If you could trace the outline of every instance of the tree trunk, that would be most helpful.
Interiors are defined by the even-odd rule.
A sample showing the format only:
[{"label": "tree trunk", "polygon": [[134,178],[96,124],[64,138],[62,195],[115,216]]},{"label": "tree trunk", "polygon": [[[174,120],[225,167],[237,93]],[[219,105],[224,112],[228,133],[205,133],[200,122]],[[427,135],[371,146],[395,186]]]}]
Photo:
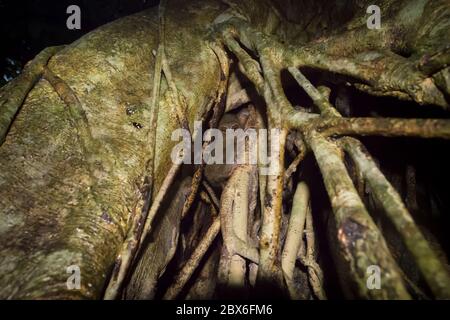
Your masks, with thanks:
[{"label": "tree trunk", "polygon": [[[153,66],[155,59],[152,53],[158,46],[158,17],[156,8],[125,18],[104,26],[65,48],[50,59],[48,69],[63,80],[76,94],[86,115],[92,135],[99,145],[95,155],[84,154],[83,143],[66,105],[48,81],[41,79],[29,93],[0,150],[1,235],[0,294],[1,298],[99,298],[120,247],[128,230],[131,217],[139,211],[142,204],[142,188],[148,154],[149,108],[152,91]],[[190,124],[204,115],[211,100],[215,98],[220,77],[220,70],[217,59],[205,40],[208,25],[223,9],[223,4],[212,2],[200,11],[197,2],[186,5],[173,2],[168,9],[167,50],[177,84],[187,101]],[[155,168],[157,189],[171,165],[171,132],[178,127],[173,106],[163,98],[158,116],[158,123]],[[71,274],[66,271],[71,265],[79,265],[81,273],[81,290],[67,290],[66,281]]]}]

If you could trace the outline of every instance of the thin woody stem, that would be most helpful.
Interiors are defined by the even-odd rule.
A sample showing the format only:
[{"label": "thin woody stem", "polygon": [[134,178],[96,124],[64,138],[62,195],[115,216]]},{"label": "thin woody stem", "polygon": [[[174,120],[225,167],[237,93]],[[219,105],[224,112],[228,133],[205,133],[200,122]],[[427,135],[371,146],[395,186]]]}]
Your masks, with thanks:
[{"label": "thin woody stem", "polygon": [[149,127],[150,129],[148,133],[149,157],[147,164],[147,171],[149,183],[148,187],[150,191],[149,195],[151,196],[153,192],[154,176],[154,162],[156,133],[157,129],[158,118],[160,99],[160,91],[162,72],[164,51],[165,49],[165,14],[166,0],[162,0],[159,5],[159,22],[158,26],[159,30],[159,37],[158,48],[155,60],[153,79],[153,85],[150,108],[150,123]]},{"label": "thin woody stem", "polygon": [[287,183],[287,181],[291,178],[292,174],[296,171],[300,163],[305,157],[306,153],[306,149],[303,143],[301,144],[301,148],[298,154],[286,170],[285,173],[284,182]]},{"label": "thin woody stem", "polygon": [[325,136],[336,135],[373,135],[391,137],[401,136],[406,137],[437,138],[450,139],[450,120],[432,119],[411,119],[389,118],[330,118],[314,120],[310,123]]},{"label": "thin woody stem", "polygon": [[[220,65],[220,78],[216,97],[214,103],[213,113],[209,122],[209,128],[216,128],[225,110],[226,102],[226,93],[228,81],[229,69],[229,63],[222,49],[217,44],[211,43],[210,46],[217,58]],[[183,219],[188,213],[192,205],[193,204],[202,181],[205,164],[202,158],[202,162],[197,169],[192,180],[191,189],[190,193],[187,198],[183,207],[182,215]],[[208,146],[209,142],[205,142],[202,147],[202,155],[204,149]],[[202,134],[201,131],[193,135]]]},{"label": "thin woody stem", "polygon": [[[171,300],[176,298],[180,293],[200,263],[201,260],[219,233],[220,231],[220,218],[216,212],[213,222],[187,262],[182,269],[175,278],[173,283],[166,292],[163,297],[164,300]],[[212,210],[215,210],[213,205],[211,206]]]},{"label": "thin woody stem", "polygon": [[[149,210],[147,206],[144,206],[140,215],[136,214],[133,219],[131,228],[120,250],[112,276],[104,295],[104,300],[110,300],[117,299],[120,293],[124,281],[137,253],[140,249],[143,242],[150,231],[151,224],[164,198],[178,173],[181,166],[180,164],[173,164],[162,184]],[[148,215],[144,214],[147,210]]]},{"label": "thin woody stem", "polygon": [[280,267],[278,264],[279,246],[281,225],[282,205],[282,199],[284,175],[284,162],[285,142],[287,134],[287,130],[281,129],[279,139],[279,150],[271,150],[271,154],[278,156],[274,160],[276,163],[275,173],[267,176],[267,180],[264,205],[262,218],[262,222],[260,238],[260,261],[258,271],[258,279],[265,281],[275,280],[275,284],[280,281],[281,273]]},{"label": "thin woody stem", "polygon": [[306,247],[306,251],[305,256],[299,258],[302,262],[308,269],[309,281],[315,295],[319,300],[326,300],[327,298],[324,290],[323,283],[323,274],[322,270],[319,265],[316,261],[315,246],[315,235],[313,226],[313,222],[311,208],[310,205],[307,209],[305,228]]},{"label": "thin woody stem", "polygon": [[140,243],[143,242],[150,232],[152,223],[160,207],[174,180],[177,175],[180,168],[181,168],[181,164],[173,164],[170,169],[163,182],[153,202],[146,220],[141,237]]},{"label": "thin woody stem", "polygon": [[315,88],[307,78],[296,68],[290,66],[289,71],[298,83],[305,91],[311,98],[315,104],[319,109],[322,116],[329,117],[340,117],[340,114],[336,111],[328,100],[319,90]]},{"label": "thin woody stem", "polygon": [[50,84],[54,89],[58,95],[65,103],[69,111],[71,120],[78,133],[78,138],[86,155],[92,156],[98,152],[98,146],[93,138],[86,114],[77,96],[72,89],[68,86],[66,82],[56,75],[48,68],[44,66],[43,76]]},{"label": "thin woody stem", "polygon": [[193,176],[191,185],[190,192],[183,206],[182,213],[182,218],[185,218],[186,216],[193,204],[201,184],[202,178],[203,176],[204,166],[202,163],[199,168],[195,171],[194,176]]},{"label": "thin woody stem", "polygon": [[183,107],[185,105],[183,101],[180,93],[175,84],[167,58],[164,51],[162,54],[162,69],[167,82],[171,91],[174,96],[173,97],[178,119],[180,124],[183,129],[189,130],[189,126],[186,114],[186,112]]},{"label": "thin woody stem", "polygon": [[204,181],[203,179],[202,184],[210,198],[215,207],[218,208],[220,207],[220,201],[217,196],[211,185],[205,180]]},{"label": "thin woody stem", "polygon": [[223,38],[225,43],[232,53],[233,52],[235,54],[242,66],[241,70],[246,76],[255,86],[259,94],[263,96],[264,86],[264,80],[261,74],[261,68],[258,62],[253,59],[240,45],[234,38],[230,32],[223,32]]}]

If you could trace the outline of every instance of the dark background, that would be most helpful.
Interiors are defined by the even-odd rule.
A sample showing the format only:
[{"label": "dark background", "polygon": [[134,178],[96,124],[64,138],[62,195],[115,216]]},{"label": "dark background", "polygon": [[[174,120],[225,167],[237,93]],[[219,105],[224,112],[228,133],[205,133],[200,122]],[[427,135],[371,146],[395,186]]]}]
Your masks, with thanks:
[{"label": "dark background", "polygon": [[[1,38],[0,51],[0,87],[19,73],[23,65],[30,60],[45,47],[70,43],[79,38],[84,34],[104,24],[119,18],[156,5],[159,0],[38,0],[0,0],[0,34]],[[66,20],[70,15],[65,12],[69,5],[78,5],[81,10],[81,30],[69,30],[66,26]]]}]

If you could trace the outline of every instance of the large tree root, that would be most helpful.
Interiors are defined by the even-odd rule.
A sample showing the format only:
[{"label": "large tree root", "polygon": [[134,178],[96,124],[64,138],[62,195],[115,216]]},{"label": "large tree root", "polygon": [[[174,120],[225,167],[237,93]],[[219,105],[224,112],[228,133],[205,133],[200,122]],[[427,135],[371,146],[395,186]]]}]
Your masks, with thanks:
[{"label": "large tree root", "polygon": [[[303,135],[308,146],[313,152],[320,167],[335,215],[339,249],[339,258],[351,275],[350,281],[354,283],[352,294],[360,297],[405,299],[410,297],[403,283],[402,272],[394,261],[380,232],[370,217],[349,176],[342,160],[342,152],[337,145],[328,140],[326,136],[349,135],[413,136],[427,138],[449,138],[450,121],[435,119],[391,119],[369,118],[343,118],[329,102],[323,90],[317,90],[298,69],[289,67],[300,64],[365,79],[375,90],[379,90],[388,95],[392,92],[401,92],[419,103],[429,103],[444,104],[432,87],[426,87],[427,80],[416,71],[409,72],[418,75],[407,78],[408,83],[397,77],[399,68],[415,68],[394,55],[379,55],[379,63],[383,64],[383,68],[375,67],[371,70],[363,64],[358,64],[357,60],[333,61],[329,57],[307,51],[297,51],[294,55],[285,47],[261,33],[247,26],[245,22],[232,20],[222,27],[223,41],[238,58],[241,70],[254,85],[256,90],[266,101],[268,110],[269,126],[281,128],[286,127],[299,130]],[[276,282],[278,249],[279,220],[281,197],[278,191],[282,185],[278,176],[269,176],[267,180],[267,192],[264,197],[271,200],[265,204],[261,232],[259,271],[262,280],[267,277]],[[313,101],[321,115],[305,114],[295,110],[285,97],[280,78],[280,72],[283,67],[288,67],[293,76]],[[291,237],[295,232],[289,231],[284,250],[283,269],[288,288],[291,287],[293,262],[291,251],[298,246],[298,238],[294,243]],[[366,272],[371,265],[381,266],[383,289],[371,291],[366,284]],[[433,279],[428,279],[437,297],[449,296],[442,291],[442,287],[449,288],[444,280],[439,285]],[[449,272],[439,266],[436,257],[431,264],[439,270],[437,278],[446,280]],[[244,50],[236,39],[240,41],[259,56],[259,64]],[[292,165],[294,169],[302,157],[301,153]],[[323,291],[315,289],[317,296],[324,297]],[[429,278],[436,273],[428,270]],[[295,227],[290,224],[291,231],[302,227]],[[403,216],[401,223],[406,223],[407,219]],[[427,254],[433,255],[427,246]],[[284,150],[283,137],[280,144]],[[288,179],[293,169],[289,168]],[[297,215],[293,211],[291,220]],[[318,270],[314,279],[318,280]],[[366,173],[360,169],[362,176]],[[279,158],[278,163],[284,166]]]},{"label": "large tree root", "polygon": [[303,253],[298,256],[303,265],[308,268],[309,282],[315,295],[318,299],[323,300],[327,299],[324,287],[324,278],[322,269],[316,261],[317,257],[316,256],[315,237],[316,237],[313,226],[313,220],[312,216],[311,207],[308,207],[306,218],[305,234],[306,236],[306,248]]},{"label": "large tree root", "polygon": [[201,260],[205,254],[220,231],[220,219],[217,215],[214,219],[212,224],[192,255],[178,275],[176,276],[174,281],[170,288],[166,292],[163,298],[168,300],[175,299],[180,293],[192,275],[195,270],[198,266]]},{"label": "large tree root", "polygon": [[[133,267],[143,263],[152,264],[153,250],[143,259],[150,245],[154,251],[161,244],[151,238],[170,232],[162,246],[167,252],[159,256],[151,277],[142,280],[147,296],[155,296],[156,280],[162,276],[170,263],[175,265],[176,274],[162,292],[163,299],[176,299],[187,289],[208,250],[222,250],[218,269],[208,266],[207,274],[217,274],[218,283],[228,292],[250,292],[249,288],[278,289],[293,299],[308,298],[327,299],[326,277],[317,251],[318,229],[312,225],[322,220],[318,213],[312,212],[315,190],[302,178],[304,163],[310,160],[318,167],[331,207],[331,242],[336,245],[331,249],[344,292],[348,297],[378,299],[409,299],[413,294],[424,296],[421,287],[407,276],[396,259],[384,230],[378,227],[370,213],[370,203],[364,196],[366,188],[393,224],[435,298],[450,298],[450,275],[448,267],[413,219],[398,190],[393,187],[362,143],[351,136],[414,137],[428,139],[450,139],[450,119],[347,117],[339,112],[330,98],[333,86],[316,87],[306,71],[310,69],[336,80],[337,86],[344,82],[372,96],[388,96],[426,106],[434,105],[448,111],[448,79],[449,49],[438,42],[445,37],[449,7],[442,1],[429,2],[421,9],[435,19],[435,26],[424,20],[416,32],[408,20],[403,27],[408,36],[396,35],[395,21],[403,12],[390,15],[381,33],[369,31],[359,25],[351,26],[339,33],[300,45],[280,27],[282,14],[267,2],[259,6],[260,11],[245,13],[253,1],[240,4],[226,0],[230,8],[212,24],[208,24],[209,32],[202,40],[218,63],[219,77],[215,93],[209,87],[207,102],[197,98],[178,81],[176,71],[184,73],[183,61],[171,61],[171,52],[166,51],[166,1],[159,2],[158,41],[153,72],[149,111],[142,194],[136,206],[142,205],[128,220],[105,293],[104,299],[116,299],[127,295],[127,289],[134,290],[129,278],[135,275]],[[233,167],[219,199],[215,194],[222,186],[212,186],[204,179],[206,162],[202,162],[187,175],[179,164],[167,165],[165,173],[157,177],[157,139],[160,129],[160,104],[173,109],[179,126],[191,133],[194,141],[202,134],[191,127],[194,120],[201,118],[211,128],[217,128],[226,111],[237,113],[247,108],[246,128],[267,128],[276,134],[258,141],[258,149],[268,142],[273,159],[270,174],[263,174],[263,164],[238,164]],[[46,65],[49,60],[60,48],[47,48],[26,67],[21,76],[0,91],[0,145],[25,99],[41,76],[48,82],[67,107],[80,144],[93,173],[97,164],[97,154],[105,151],[94,138],[82,104],[72,88]],[[311,99],[313,109],[292,105],[282,74]],[[417,210],[416,175],[413,169],[408,169],[407,204]],[[164,205],[176,184],[176,178],[189,175],[179,193],[166,212]],[[202,208],[193,212],[198,198],[209,204],[213,213],[212,222],[204,223]],[[368,270],[374,267],[380,270],[381,287],[374,289],[368,285]],[[191,115],[189,101],[206,105],[197,114]],[[102,186],[94,181],[91,192],[94,199]],[[177,260],[179,251],[189,257],[181,262]],[[113,168],[105,157],[100,157],[107,169]],[[385,7],[397,10],[390,0]],[[221,233],[222,243],[214,241]],[[203,152],[211,142],[204,142]],[[437,36],[425,39],[431,32]],[[247,144],[246,157],[251,148]],[[345,154],[352,160],[346,162]],[[301,282],[299,274],[307,281]]]}]

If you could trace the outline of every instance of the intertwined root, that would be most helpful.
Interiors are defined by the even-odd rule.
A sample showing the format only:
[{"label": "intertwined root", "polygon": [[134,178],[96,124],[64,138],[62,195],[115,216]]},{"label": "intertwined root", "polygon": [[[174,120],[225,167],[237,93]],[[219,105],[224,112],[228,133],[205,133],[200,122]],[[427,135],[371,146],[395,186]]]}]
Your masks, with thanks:
[{"label": "intertwined root", "polygon": [[[225,47],[237,58],[240,70],[253,84],[258,94],[265,99],[267,110],[267,127],[281,129],[279,157],[275,160],[281,171],[278,175],[259,176],[259,186],[261,221],[259,235],[259,258],[256,266],[254,260],[246,273],[248,252],[227,251],[236,234],[245,235],[246,228],[223,232],[225,254],[221,259],[227,261],[219,266],[219,274],[225,275],[224,284],[232,287],[269,282],[279,287],[286,287],[291,299],[301,298],[304,291],[295,275],[298,271],[297,260],[306,267],[308,281],[313,295],[319,299],[325,299],[322,270],[315,260],[315,236],[312,223],[309,189],[305,182],[299,182],[292,200],[292,208],[285,237],[282,233],[283,191],[292,174],[301,163],[306,152],[312,152],[320,169],[331,204],[336,225],[337,259],[345,274],[343,281],[348,281],[351,296],[380,299],[409,299],[410,295],[405,284],[407,280],[390,252],[382,234],[372,219],[357,190],[348,172],[343,159],[344,152],[350,156],[362,184],[367,184],[373,197],[380,205],[401,236],[433,294],[437,298],[450,298],[450,276],[447,267],[433,250],[415,223],[399,195],[379,169],[376,163],[357,139],[345,135],[403,136],[429,138],[450,138],[450,121],[437,119],[359,118],[344,118],[329,101],[330,90],[325,87],[315,88],[297,67],[310,67],[351,76],[366,84],[356,84],[358,88],[376,95],[389,95],[404,99],[413,100],[421,104],[435,104],[447,108],[443,94],[434,84],[433,80],[415,64],[387,51],[360,53],[356,59],[340,59],[319,51],[314,48],[296,49],[282,45],[264,34],[252,29],[242,20],[233,19],[218,27]],[[284,93],[280,75],[283,69],[288,69],[292,76],[313,101],[319,113],[307,113],[293,108]],[[247,179],[240,179],[239,188],[235,181],[239,168],[224,189],[221,211],[232,211],[231,216],[248,218],[248,206],[229,207],[230,203],[239,203],[239,197],[231,197],[236,188],[247,191],[251,182]],[[289,132],[298,132],[297,145],[304,146],[288,169],[284,170],[284,155],[286,139]],[[382,287],[378,290],[372,290],[367,284],[367,272],[373,266],[380,267]],[[258,57],[258,62],[249,54],[248,50]],[[409,77],[399,76],[407,71]],[[175,298],[170,292],[166,297]],[[216,219],[211,228],[215,228]]]}]

